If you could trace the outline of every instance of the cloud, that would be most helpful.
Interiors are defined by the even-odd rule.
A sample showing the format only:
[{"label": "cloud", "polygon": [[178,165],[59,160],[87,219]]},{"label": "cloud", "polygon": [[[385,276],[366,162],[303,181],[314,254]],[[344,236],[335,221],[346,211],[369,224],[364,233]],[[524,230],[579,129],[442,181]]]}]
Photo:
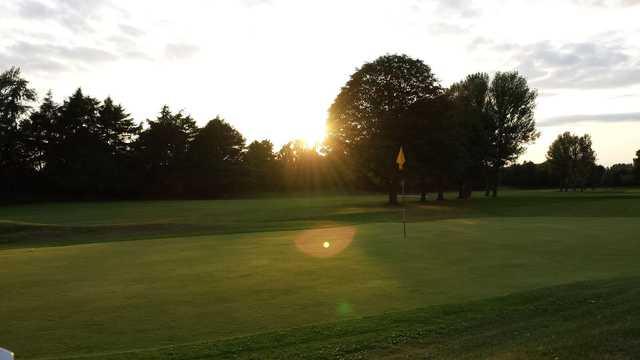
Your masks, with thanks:
[{"label": "cloud", "polygon": [[[640,62],[628,55],[625,48],[620,45],[594,42],[566,44],[561,46],[554,46],[546,42],[524,49],[519,55],[522,65],[526,66],[528,62],[532,62],[531,66],[538,71],[534,85],[550,88],[577,88],[586,89],[623,87],[640,83]],[[540,78],[541,73],[546,73],[544,77]]]},{"label": "cloud", "polygon": [[199,47],[191,44],[183,43],[172,43],[166,45],[165,50],[165,56],[172,60],[180,60],[192,57],[194,55],[199,51]]},{"label": "cloud", "polygon": [[470,50],[482,48],[487,48],[492,51],[503,53],[511,53],[512,60],[517,64],[516,68],[528,77],[534,86],[552,89],[597,89],[622,87],[640,84],[640,61],[628,53],[628,49],[609,34],[605,34],[589,41],[574,43],[556,44],[546,41],[525,45],[506,43],[499,44],[485,38],[476,38],[468,46]]},{"label": "cloud", "polygon": [[429,29],[433,34],[440,35],[463,35],[467,33],[468,29],[462,26],[455,24],[443,22],[440,22],[429,25]]},{"label": "cloud", "polygon": [[55,2],[55,6],[51,6],[40,1],[36,0],[21,0],[18,4],[18,15],[27,19],[42,21],[53,21],[73,31],[94,31],[90,23],[97,18],[101,10],[106,7],[111,7],[111,3],[107,0],[59,0]]},{"label": "cloud", "polygon": [[542,127],[563,125],[581,122],[617,123],[618,122],[640,122],[640,112],[632,112],[630,113],[622,113],[600,114],[582,114],[562,116],[549,118],[537,124]]},{"label": "cloud", "polygon": [[272,4],[272,0],[242,0],[242,3],[247,6],[249,7],[253,7],[261,5],[270,5]]},{"label": "cloud", "polygon": [[575,3],[579,5],[593,6],[608,7],[628,7],[638,5],[640,4],[640,0],[574,0]]},{"label": "cloud", "polygon": [[143,35],[144,31],[136,27],[130,25],[124,24],[120,24],[119,27],[122,32],[129,36],[134,37],[138,37]]},{"label": "cloud", "polygon": [[481,12],[477,7],[473,6],[473,2],[470,0],[436,0],[437,4],[438,2],[437,11],[438,11],[446,15],[457,15],[466,18],[470,18],[480,16]]},{"label": "cloud", "polygon": [[113,61],[118,57],[101,49],[83,46],[64,46],[45,44],[36,44],[20,41],[4,49],[0,50],[0,67],[8,67],[14,65],[22,67],[29,70],[38,71],[57,72],[67,70],[73,67],[83,67],[90,64]]},{"label": "cloud", "polygon": [[473,5],[473,1],[469,0],[414,0],[411,9],[418,12],[425,4],[430,4],[435,5],[435,8],[429,10],[435,10],[438,14],[448,18],[450,17],[473,18],[482,14],[479,8]]}]

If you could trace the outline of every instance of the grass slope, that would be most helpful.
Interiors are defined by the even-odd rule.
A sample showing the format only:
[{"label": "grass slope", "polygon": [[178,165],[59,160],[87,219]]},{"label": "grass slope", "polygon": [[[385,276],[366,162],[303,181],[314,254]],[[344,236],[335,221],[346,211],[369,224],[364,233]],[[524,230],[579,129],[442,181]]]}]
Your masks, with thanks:
[{"label": "grass slope", "polygon": [[401,240],[398,208],[383,206],[381,196],[323,196],[300,198],[210,201],[69,203],[0,207],[0,317],[4,330],[0,335],[0,345],[11,349],[23,358],[63,357],[166,346],[228,338],[442,304],[459,303],[578,281],[639,276],[640,193],[631,191],[576,194],[536,191],[505,193],[503,198],[421,204],[412,201],[409,207],[409,239]]},{"label": "grass slope", "polygon": [[585,282],[530,291],[471,303],[451,304],[350,320],[329,324],[311,326],[227,340],[116,353],[96,354],[75,359],[97,360],[106,359],[118,360],[219,359],[372,359],[476,359],[481,358],[504,359],[636,359],[640,353],[640,278],[628,278],[594,282]]}]

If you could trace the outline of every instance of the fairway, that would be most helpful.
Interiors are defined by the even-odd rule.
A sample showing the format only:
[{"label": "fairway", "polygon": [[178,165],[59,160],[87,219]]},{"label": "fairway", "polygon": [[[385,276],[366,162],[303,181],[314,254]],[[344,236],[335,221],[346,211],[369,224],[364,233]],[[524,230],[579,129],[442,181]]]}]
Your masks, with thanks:
[{"label": "fairway", "polygon": [[0,318],[3,328],[0,346],[10,348],[22,359],[63,359],[69,357],[216,341],[303,326],[349,320],[438,305],[464,303],[564,284],[640,276],[640,192],[634,190],[563,193],[548,191],[505,191],[496,200],[477,196],[470,201],[421,202],[408,198],[408,238],[402,239],[401,208],[385,206],[383,196],[317,196],[236,200],[81,203],[58,203],[0,207]]}]

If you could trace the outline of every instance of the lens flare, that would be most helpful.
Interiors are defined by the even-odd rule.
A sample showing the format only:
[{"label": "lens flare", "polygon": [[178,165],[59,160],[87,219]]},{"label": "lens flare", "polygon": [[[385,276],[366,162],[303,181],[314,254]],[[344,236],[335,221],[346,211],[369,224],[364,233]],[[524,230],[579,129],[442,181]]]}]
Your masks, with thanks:
[{"label": "lens flare", "polygon": [[310,256],[320,258],[326,258],[334,256],[345,250],[351,243],[356,233],[356,228],[352,226],[336,227],[330,228],[312,229],[301,231],[295,238],[295,245],[299,251]]}]

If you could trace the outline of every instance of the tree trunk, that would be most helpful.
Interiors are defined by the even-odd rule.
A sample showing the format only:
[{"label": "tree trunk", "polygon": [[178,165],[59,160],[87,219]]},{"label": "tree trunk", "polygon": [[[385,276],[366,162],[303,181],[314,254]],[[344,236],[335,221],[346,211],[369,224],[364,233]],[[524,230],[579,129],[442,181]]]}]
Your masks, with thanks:
[{"label": "tree trunk", "polygon": [[438,193],[437,200],[440,201],[444,200],[444,180],[442,176],[439,176],[438,179]]},{"label": "tree trunk", "polygon": [[424,176],[422,176],[420,185],[421,187],[421,194],[420,201],[422,202],[426,202],[426,180]]},{"label": "tree trunk", "polygon": [[389,182],[389,200],[388,200],[390,205],[397,205],[398,203],[398,178],[397,174],[392,174],[392,178]]},{"label": "tree trunk", "polygon": [[494,170],[493,188],[492,191],[492,197],[497,197],[498,193],[498,188],[500,181],[500,168],[496,166]]},{"label": "tree trunk", "polygon": [[489,197],[490,195],[490,181],[488,172],[488,166],[483,166],[483,170],[485,183],[485,197]]},{"label": "tree trunk", "polygon": [[461,188],[462,192],[462,199],[470,199],[472,194],[473,188],[472,180],[466,179],[465,178],[462,182]]}]

